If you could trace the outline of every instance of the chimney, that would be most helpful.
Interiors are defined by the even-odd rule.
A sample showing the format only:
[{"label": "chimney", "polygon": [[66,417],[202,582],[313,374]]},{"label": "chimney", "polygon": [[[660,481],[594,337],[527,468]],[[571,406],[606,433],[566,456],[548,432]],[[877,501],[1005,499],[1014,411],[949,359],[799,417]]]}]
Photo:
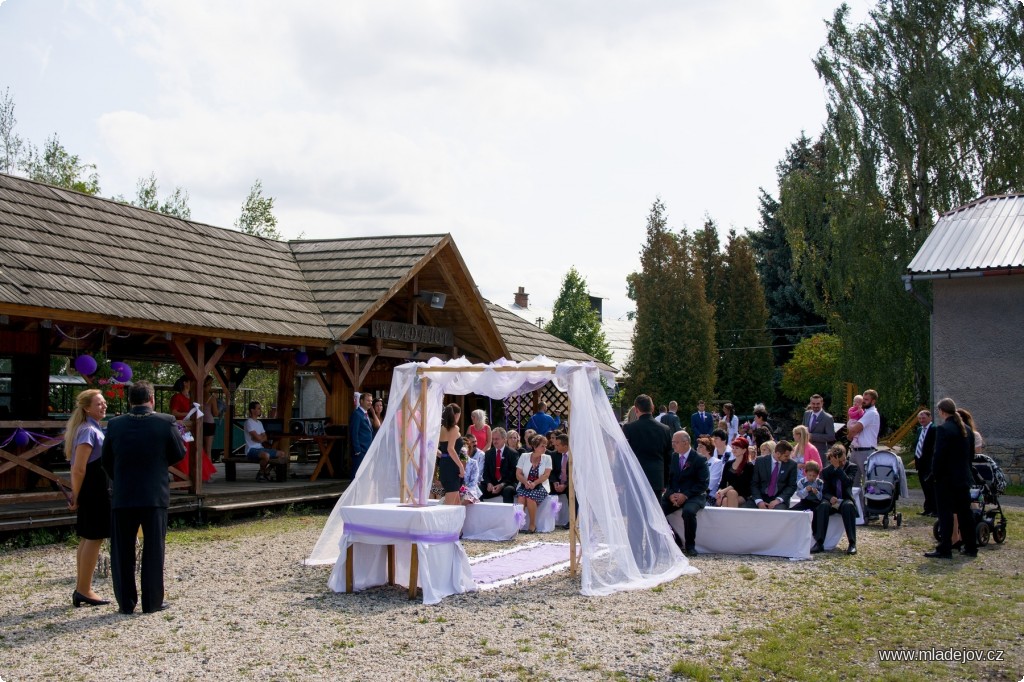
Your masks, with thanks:
[{"label": "chimney", "polygon": [[590,305],[592,310],[597,313],[598,321],[603,322],[602,299],[600,296],[589,295]]},{"label": "chimney", "polygon": [[514,293],[514,304],[519,307],[524,308],[528,308],[528,302],[529,294],[525,292],[524,287],[520,286],[517,292]]}]

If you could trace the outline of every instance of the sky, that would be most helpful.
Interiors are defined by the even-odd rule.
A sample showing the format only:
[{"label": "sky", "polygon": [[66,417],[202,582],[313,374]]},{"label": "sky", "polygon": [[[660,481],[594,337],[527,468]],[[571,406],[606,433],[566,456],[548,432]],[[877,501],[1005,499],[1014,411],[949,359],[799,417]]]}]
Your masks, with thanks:
[{"label": "sky", "polygon": [[[484,297],[507,305],[520,285],[537,305],[550,308],[566,271],[575,265],[614,320],[633,308],[626,295],[625,276],[638,269],[648,211],[657,196],[665,203],[671,228],[697,230],[710,215],[722,233],[757,228],[759,187],[777,194],[776,165],[802,130],[816,136],[825,119],[826,94],[812,64],[838,0],[688,1],[522,0],[312,1],[134,0],[0,0],[0,86],[15,101],[16,132],[40,147],[55,132],[69,151],[97,166],[102,196],[134,195],[137,179],[156,173],[162,199],[178,185],[189,191],[192,220],[230,228],[254,180],[261,179],[285,238],[332,238],[450,232]],[[867,2],[850,0],[854,21],[865,17]]]}]

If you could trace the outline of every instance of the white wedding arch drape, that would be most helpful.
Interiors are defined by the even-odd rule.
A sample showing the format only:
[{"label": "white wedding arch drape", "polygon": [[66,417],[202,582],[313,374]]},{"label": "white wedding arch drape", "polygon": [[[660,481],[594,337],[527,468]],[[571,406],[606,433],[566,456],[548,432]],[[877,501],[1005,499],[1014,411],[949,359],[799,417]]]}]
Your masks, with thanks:
[{"label": "white wedding arch drape", "polygon": [[[464,358],[443,362],[435,358],[426,363],[408,363],[394,369],[387,416],[351,484],[338,501],[308,559],[306,564],[333,564],[337,561],[343,529],[340,507],[379,503],[388,498],[400,498],[403,480],[419,486],[413,497],[423,498],[432,478],[444,395],[474,394],[498,399],[535,390],[550,381],[570,395],[572,424],[569,432],[573,482],[579,508],[577,517],[581,546],[581,592],[586,595],[603,595],[624,590],[652,587],[685,574],[697,573],[679,550],[658,501],[623,434],[601,384],[599,371],[593,363],[554,362],[540,356],[531,361],[518,363],[501,360],[489,365],[473,365]],[[402,444],[421,454],[423,476],[417,476],[411,464],[402,475]],[[445,369],[419,374],[420,368]],[[419,423],[428,425],[426,433],[420,433]],[[515,368],[519,371],[494,371],[498,368]],[[399,408],[405,401],[412,411]],[[422,394],[422,382],[426,382],[426,394]]]}]

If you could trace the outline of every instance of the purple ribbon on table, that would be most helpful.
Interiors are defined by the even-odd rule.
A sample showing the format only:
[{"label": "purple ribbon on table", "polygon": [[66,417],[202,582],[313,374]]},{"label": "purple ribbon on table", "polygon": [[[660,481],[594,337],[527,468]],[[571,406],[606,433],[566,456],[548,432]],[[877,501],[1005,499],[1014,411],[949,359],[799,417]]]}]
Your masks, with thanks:
[{"label": "purple ribbon on table", "polygon": [[516,526],[522,526],[526,519],[526,512],[521,507],[517,507],[514,511],[514,517]]},{"label": "purple ribbon on table", "polygon": [[459,538],[459,532],[412,532],[388,529],[345,522],[344,527],[345,531],[367,535],[371,535],[405,542],[440,543],[456,542]]},{"label": "purple ribbon on table", "polygon": [[552,509],[553,513],[557,515],[561,508],[561,504],[560,500],[558,496],[554,496],[553,499]]}]

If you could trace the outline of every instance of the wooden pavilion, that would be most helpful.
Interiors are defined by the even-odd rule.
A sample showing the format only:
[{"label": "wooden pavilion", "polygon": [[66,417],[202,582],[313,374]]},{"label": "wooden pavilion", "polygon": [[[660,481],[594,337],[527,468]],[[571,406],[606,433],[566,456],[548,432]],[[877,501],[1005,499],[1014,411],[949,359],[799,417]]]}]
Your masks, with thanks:
[{"label": "wooden pavilion", "polygon": [[[212,374],[230,397],[252,368],[279,369],[278,417],[290,424],[296,371],[312,372],[326,396],[326,418],[336,425],[347,425],[355,392],[387,390],[393,367],[406,361],[465,356],[477,363],[505,357],[521,361],[542,353],[556,360],[593,358],[482,298],[450,234],[280,242],[177,218],[0,173],[0,444],[17,428],[57,436],[63,424],[47,414],[51,355],[102,354],[107,360],[178,362],[199,389],[193,399],[202,404],[202,378]],[[63,506],[67,479],[41,464],[39,455],[51,447],[45,442],[0,446],[0,517],[5,507]],[[187,478],[172,484],[195,508],[203,505],[204,492],[197,452]],[[48,485],[47,490],[27,489],[28,479]],[[288,436],[274,446],[288,451]]]}]

